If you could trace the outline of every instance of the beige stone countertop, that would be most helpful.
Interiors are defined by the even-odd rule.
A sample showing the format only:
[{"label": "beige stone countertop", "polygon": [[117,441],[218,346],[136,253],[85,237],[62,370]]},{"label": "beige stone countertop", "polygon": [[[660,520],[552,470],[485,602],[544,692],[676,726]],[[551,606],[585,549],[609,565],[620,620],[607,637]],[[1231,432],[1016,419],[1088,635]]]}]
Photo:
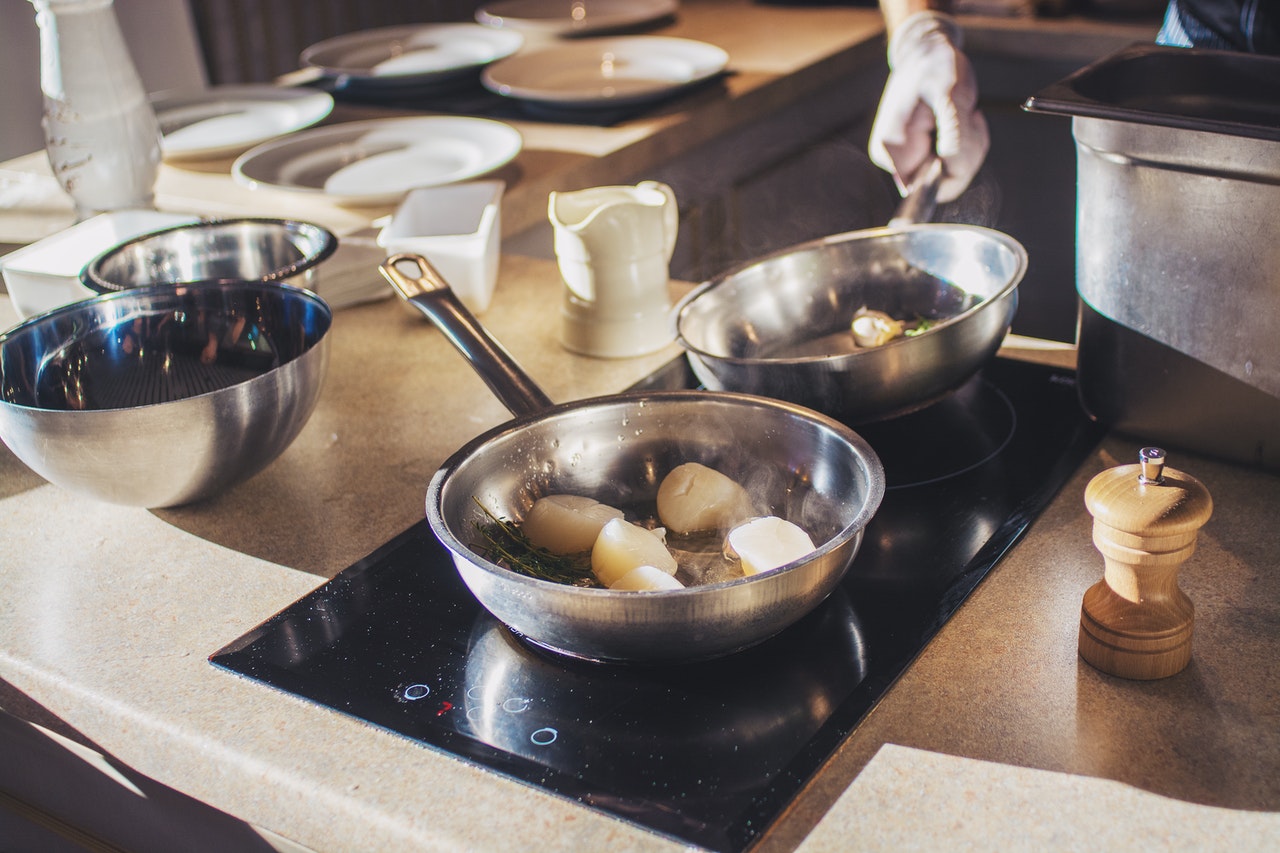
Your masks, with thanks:
[{"label": "beige stone countertop", "polygon": [[[1200,533],[1195,553],[1178,574],[1179,584],[1196,606],[1191,664],[1176,676],[1154,681],[1131,681],[1102,674],[1078,657],[1077,638],[1083,593],[1101,578],[1102,559],[1092,542],[1092,520],[1082,500],[1087,482],[1102,470],[1136,461],[1141,442],[1115,434],[1105,439],[1011,552],[1002,560],[820,772],[763,849],[844,850],[856,838],[856,849],[1161,850],[1275,850],[1280,843],[1280,669],[1274,665],[1280,646],[1280,477],[1171,450],[1169,465],[1197,477],[1213,495],[1213,516]],[[887,743],[913,749],[882,751]]]},{"label": "beige stone countertop", "polygon": [[[330,371],[317,411],[295,443],[264,473],[198,507],[150,511],[112,506],[73,496],[46,483],[0,448],[0,700],[5,727],[30,721],[88,751],[104,769],[159,800],[158,782],[221,810],[279,845],[320,851],[508,849],[677,850],[673,842],[303,700],[215,669],[207,657],[420,519],[427,480],[447,454],[508,415],[437,331],[398,302],[382,300],[343,309],[335,317]],[[1195,652],[1189,669],[1159,682],[1128,682],[1101,675],[1075,654],[1081,595],[1102,573],[1081,495],[1094,473],[1134,459],[1139,442],[1112,435],[1101,446],[876,707],[798,795],[758,845],[759,851],[878,849],[1275,849],[1280,846],[1280,652],[1280,478],[1184,453],[1171,462],[1204,481],[1216,509],[1180,579],[1197,608]],[[547,191],[634,178],[658,162],[775,109],[794,95],[882,61],[875,10],[837,7],[772,8],[739,0],[690,0],[666,33],[710,40],[730,50],[735,68],[719,93],[706,92],[614,128],[585,129],[521,122],[527,148],[508,170],[507,234],[542,218]],[[559,275],[549,261],[504,256],[494,306],[482,319],[555,400],[617,391],[679,354],[673,347],[648,357],[608,363],[569,355],[554,341]],[[386,209],[349,209],[231,186],[225,163],[200,169],[164,167],[161,206],[205,212],[254,212],[318,218],[345,235],[363,229]],[[975,43],[1037,55],[1049,30],[1056,50],[1141,31],[1077,21],[970,21]],[[69,208],[52,203],[0,208],[0,242],[25,242],[65,226]],[[25,193],[39,155],[0,170],[0,201]],[[16,320],[6,299],[0,300],[0,326]]]},{"label": "beige stone countertop", "polygon": [[[421,518],[425,483],[446,454],[507,415],[437,331],[396,301],[380,301],[337,312],[330,371],[317,411],[295,443],[267,470],[215,500],[186,508],[148,511],[96,503],[44,483],[5,450],[0,462],[0,708],[86,747],[137,786],[160,782],[288,842],[319,851],[458,849],[560,849],[675,850],[680,845],[324,708],[216,669],[206,657]],[[1133,458],[1138,444],[1113,437],[1095,452],[1031,529],[793,802],[758,846],[758,850],[937,849],[962,838],[974,846],[1074,850],[1105,828],[1100,849],[1144,848],[1159,815],[1176,814],[1186,850],[1249,830],[1261,845],[1279,842],[1280,756],[1280,670],[1280,572],[1276,572],[1280,478],[1187,455],[1172,461],[1207,484],[1217,505],[1182,584],[1197,606],[1196,653],[1187,671],[1161,682],[1126,682],[1101,675],[1076,658],[1080,596],[1102,571],[1081,496],[1093,473]],[[552,262],[507,257],[486,323],[555,399],[617,390],[677,353],[609,363],[568,355],[554,343],[554,324],[526,321],[553,303],[560,285]],[[880,751],[888,743],[914,749]]]},{"label": "beige stone countertop", "polygon": [[[472,437],[510,417],[449,343],[422,316],[396,301],[384,300],[336,312],[331,334],[330,366],[316,411],[298,438],[270,468],[218,498],[186,508],[149,511],[84,500],[47,484],[0,446],[0,708],[93,748],[111,761],[315,850],[501,849],[519,836],[533,847],[551,845],[567,830],[583,849],[645,847],[651,836],[336,713],[213,668],[206,657],[422,518],[427,481],[444,459]],[[613,362],[568,355],[555,341],[555,322],[529,323],[529,316],[552,316],[562,286],[553,262],[504,257],[494,303],[482,320],[556,401],[619,390],[679,354],[675,344],[652,356]],[[0,324],[15,322],[9,300],[0,300]]]}]

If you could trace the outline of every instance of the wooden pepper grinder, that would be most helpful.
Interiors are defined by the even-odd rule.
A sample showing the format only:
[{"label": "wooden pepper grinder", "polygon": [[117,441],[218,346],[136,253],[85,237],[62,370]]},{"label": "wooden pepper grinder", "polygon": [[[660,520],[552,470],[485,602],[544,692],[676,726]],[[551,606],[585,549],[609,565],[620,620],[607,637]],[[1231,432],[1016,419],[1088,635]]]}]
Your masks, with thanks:
[{"label": "wooden pepper grinder", "polygon": [[1165,466],[1165,451],[1151,447],[1140,450],[1139,464],[1116,467],[1098,475],[1086,486],[1085,503],[1094,518],[1093,541],[1105,559],[1104,578],[1086,591],[1082,604],[1078,654],[1086,661],[1101,671],[1124,678],[1150,680],[1170,676],[1182,670],[1190,661],[1194,606],[1177,584],[1177,570],[1194,552],[1198,531],[1210,518],[1213,503],[1207,489],[1195,478]]}]

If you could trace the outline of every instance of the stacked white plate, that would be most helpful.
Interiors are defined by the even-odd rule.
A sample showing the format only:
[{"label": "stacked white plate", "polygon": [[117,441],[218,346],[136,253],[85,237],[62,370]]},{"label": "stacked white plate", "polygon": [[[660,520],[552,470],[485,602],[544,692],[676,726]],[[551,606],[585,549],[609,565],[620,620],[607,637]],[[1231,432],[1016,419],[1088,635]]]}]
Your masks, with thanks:
[{"label": "stacked white plate", "polygon": [[449,116],[427,116],[352,122],[309,130],[253,148],[235,161],[231,170],[236,181],[251,188],[270,187],[296,192],[326,195],[340,204],[355,205],[393,204],[411,189],[468,180],[493,171],[510,162],[522,149],[522,137],[511,125],[489,119]]},{"label": "stacked white plate", "polygon": [[563,0],[498,0],[480,7],[475,14],[476,20],[486,26],[535,34],[546,34],[560,36],[593,34],[626,28],[672,16],[678,9],[678,0],[582,0],[578,2]]},{"label": "stacked white plate", "polygon": [[308,47],[301,54],[302,66],[322,73],[334,90],[349,94],[376,97],[416,97],[456,86],[459,81],[475,75],[480,68],[514,54],[524,43],[524,36],[516,31],[496,29],[473,23],[448,23],[397,26],[372,29],[331,38]]},{"label": "stacked white plate", "polygon": [[166,160],[190,160],[233,156],[263,142],[314,125],[329,115],[334,105],[332,95],[317,90],[279,87],[265,84],[217,86],[202,90],[158,93],[151,99],[162,133],[162,150]]},{"label": "stacked white plate", "polygon": [[596,109],[618,105],[658,101],[717,76],[727,68],[729,57],[721,48],[702,42],[677,37],[643,36],[601,37],[567,41],[510,57],[485,68],[480,77],[485,87],[503,96],[561,108]]}]

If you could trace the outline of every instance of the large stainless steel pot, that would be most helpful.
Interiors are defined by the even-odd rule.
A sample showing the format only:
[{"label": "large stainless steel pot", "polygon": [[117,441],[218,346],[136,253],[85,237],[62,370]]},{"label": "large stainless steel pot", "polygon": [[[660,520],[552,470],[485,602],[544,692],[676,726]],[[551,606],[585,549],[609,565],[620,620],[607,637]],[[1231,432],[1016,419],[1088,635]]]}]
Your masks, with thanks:
[{"label": "large stainless steel pot", "polygon": [[[884,478],[880,460],[862,438],[841,423],[789,403],[745,395],[699,391],[635,392],[553,405],[465,309],[426,261],[416,255],[396,255],[385,260],[381,271],[403,297],[426,314],[469,359],[516,418],[475,438],[449,458],[430,481],[425,510],[433,531],[448,548],[465,583],[484,607],[528,640],[561,653],[596,660],[660,662],[715,658],[755,644],[785,629],[824,600],[843,577],[860,544],[865,527],[883,498]],[[582,494],[626,509],[652,507],[661,478],[679,463],[705,463],[740,481],[774,513],[802,525],[820,546],[811,556],[755,577],[671,591],[630,592],[574,587],[519,575],[472,551],[475,524],[485,521],[484,511],[519,522],[537,497],[555,493]]]},{"label": "large stainless steel pot", "polygon": [[[1027,268],[1026,250],[1009,235],[981,227],[955,224],[914,224],[923,218],[911,194],[889,227],[840,234],[799,244],[729,270],[692,291],[676,308],[677,335],[698,378],[708,389],[740,391],[794,402],[855,423],[879,420],[928,405],[964,383],[996,352],[1009,328],[1017,306],[1017,287]],[[924,318],[934,323],[928,331],[872,348],[856,348],[849,330],[855,313],[863,306],[901,319]],[[931,212],[931,202],[919,208]]]},{"label": "large stainless steel pot", "polygon": [[1135,44],[1089,65],[1031,97],[1024,106],[1029,111],[1071,116],[1077,154],[1076,281],[1080,303],[1078,387],[1084,408],[1098,421],[1148,442],[1187,449],[1280,472],[1280,311],[1274,310],[1280,293],[1280,248],[1274,216],[1280,204],[1280,56]]}]

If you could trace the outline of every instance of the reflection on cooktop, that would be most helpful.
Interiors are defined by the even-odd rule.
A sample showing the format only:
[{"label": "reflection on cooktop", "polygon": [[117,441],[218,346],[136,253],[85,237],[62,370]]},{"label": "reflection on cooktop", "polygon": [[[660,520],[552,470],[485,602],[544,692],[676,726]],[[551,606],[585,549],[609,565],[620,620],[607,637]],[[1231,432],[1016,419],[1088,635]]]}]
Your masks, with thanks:
[{"label": "reflection on cooktop", "polygon": [[998,359],[952,396],[920,412],[858,429],[884,461],[889,488],[846,578],[832,596],[798,624],[756,647],[721,660],[678,666],[624,666],[563,659],[523,641],[477,605],[424,520],[210,658],[218,666],[331,707],[408,738],[687,843],[724,851],[740,851],[756,841],[1028,526],[1095,445],[1103,432],[1080,412],[1071,373]]},{"label": "reflection on cooktop", "polygon": [[[895,489],[924,486],[971,471],[995,459],[1012,439],[1017,425],[1017,414],[1009,397],[998,387],[982,377],[978,377],[927,409],[907,414],[889,421],[861,425],[857,430],[875,448],[885,467],[887,488]],[[945,430],[939,431],[939,424],[946,424]]]},{"label": "reflection on cooktop", "polygon": [[[607,794],[611,802],[642,810],[667,788],[685,792],[674,814],[702,825],[712,813],[721,821],[734,817],[723,808],[772,779],[824,723],[832,707],[844,699],[865,674],[865,655],[856,615],[844,591],[837,591],[825,606],[770,643],[717,663],[670,667],[612,667],[563,659],[520,642],[505,626],[486,615],[476,621],[468,648],[463,691],[466,725],[458,729],[483,742],[593,784],[592,802]],[[810,654],[813,648],[824,648],[823,655]]]}]

